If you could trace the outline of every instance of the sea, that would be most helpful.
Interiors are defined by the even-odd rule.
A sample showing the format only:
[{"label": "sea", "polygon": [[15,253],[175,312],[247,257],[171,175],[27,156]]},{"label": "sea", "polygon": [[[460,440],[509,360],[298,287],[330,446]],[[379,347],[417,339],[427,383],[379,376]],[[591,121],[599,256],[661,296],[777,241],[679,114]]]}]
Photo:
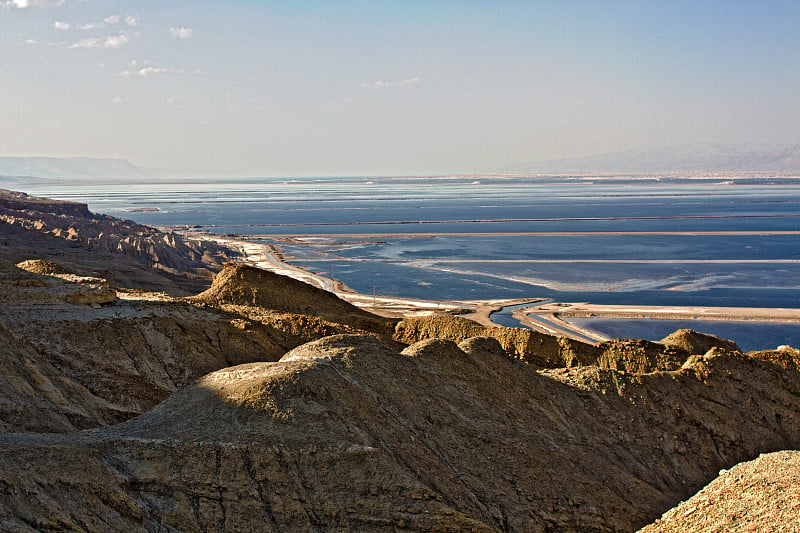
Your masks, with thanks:
[{"label": "sea", "polygon": [[[164,179],[71,181],[39,180],[20,188],[30,194],[87,203],[91,210],[156,226],[236,235],[281,247],[290,263],[333,278],[362,293],[435,300],[467,300],[525,298],[602,304],[758,307],[800,307],[800,177],[759,174],[649,175],[474,175],[462,176]],[[800,323],[631,320],[589,318],[573,320],[580,326],[610,337],[659,339],[678,328],[688,327],[734,340],[745,350],[767,349],[786,344],[800,347]],[[516,326],[508,311],[496,315],[497,322]]]}]

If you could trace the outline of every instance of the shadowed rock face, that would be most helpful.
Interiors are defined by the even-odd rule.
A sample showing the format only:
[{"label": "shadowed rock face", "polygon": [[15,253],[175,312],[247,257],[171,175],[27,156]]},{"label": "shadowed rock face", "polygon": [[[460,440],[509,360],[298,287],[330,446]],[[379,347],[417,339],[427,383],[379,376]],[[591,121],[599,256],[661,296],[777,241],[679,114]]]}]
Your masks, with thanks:
[{"label": "shadowed rock face", "polygon": [[155,294],[140,293],[133,301],[128,293],[118,301],[116,291],[107,287],[104,280],[67,274],[57,263],[36,261],[25,262],[31,273],[0,260],[0,335],[4,340],[0,353],[0,431],[63,432],[111,425],[141,414],[203,375],[228,366],[252,361],[276,361],[287,351],[303,343],[336,333],[364,332],[347,323],[347,314],[337,324],[315,317],[242,306],[222,310],[211,305],[195,305],[186,301]]},{"label": "shadowed rock face", "polygon": [[13,211],[30,211],[69,217],[88,218],[92,217],[87,204],[56,200],[45,198],[31,196],[24,193],[0,189],[0,208],[7,209]]},{"label": "shadowed rock face", "polygon": [[230,365],[248,361],[278,359],[285,349],[250,324],[250,335],[227,320],[186,306],[173,304],[161,306],[161,317],[150,314],[134,317],[89,320],[31,321],[11,329],[0,323],[0,334],[4,340],[0,360],[0,432],[64,432],[114,424],[133,417],[155,406],[181,387],[185,387],[204,374]]},{"label": "shadowed rock face", "polygon": [[766,452],[800,445],[800,378],[796,370],[740,354],[723,353],[694,357],[678,371],[636,375],[591,367],[538,372],[508,356],[494,339],[472,339],[460,345],[433,339],[397,353],[370,336],[334,336],[301,346],[274,363],[251,363],[209,374],[144,415],[108,429],[64,437],[5,436],[0,447],[0,517],[7,522],[44,530],[92,524],[94,529],[144,528],[285,530],[330,529],[377,531],[398,528],[415,530],[630,531],[643,526],[711,480],[719,470]]}]

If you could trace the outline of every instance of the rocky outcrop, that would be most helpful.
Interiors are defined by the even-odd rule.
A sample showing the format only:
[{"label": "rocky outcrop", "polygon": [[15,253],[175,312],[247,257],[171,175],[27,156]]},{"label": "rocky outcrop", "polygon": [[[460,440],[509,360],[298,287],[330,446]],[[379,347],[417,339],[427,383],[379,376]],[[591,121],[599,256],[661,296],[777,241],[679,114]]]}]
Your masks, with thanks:
[{"label": "rocky outcrop", "polygon": [[14,262],[34,259],[54,261],[74,274],[103,277],[118,287],[133,287],[168,291],[176,294],[200,291],[208,287],[214,272],[222,268],[223,263],[236,255],[233,251],[208,241],[186,239],[179,235],[105,215],[91,213],[86,205],[34,197],[22,193],[0,190],[0,252]]},{"label": "rocky outcrop", "polygon": [[549,335],[528,329],[516,328],[486,327],[468,319],[443,315],[434,315],[422,317],[405,318],[396,325],[394,339],[407,345],[428,339],[439,338],[460,342],[473,337],[486,336],[497,339],[509,354],[536,368],[555,368],[594,363],[601,353],[595,346],[568,338]]},{"label": "rocky outcrop", "polygon": [[[487,336],[497,339],[509,354],[536,368],[557,368],[595,365],[599,367],[637,373],[645,373],[657,370],[676,370],[685,362],[692,352],[676,346],[640,340],[617,339],[593,345],[565,337],[555,336],[527,329],[515,328],[489,328],[467,319],[447,316],[405,318],[397,324],[394,339],[407,344],[434,338],[441,338],[460,342],[474,336]],[[729,346],[717,338],[693,332],[683,333],[677,337],[703,340],[710,345]],[[706,340],[712,337],[717,341]]]},{"label": "rocky outcrop", "polygon": [[601,352],[596,361],[592,363],[604,368],[637,373],[646,373],[661,370],[678,370],[693,352],[689,352],[679,347],[666,345],[645,340],[629,339],[616,339],[599,343],[597,347]]},{"label": "rocky outcrop", "polygon": [[800,531],[800,451],[784,451],[762,455],[752,461],[740,464],[729,470],[723,470],[717,478],[692,497],[666,513],[654,523],[642,529],[640,533],[654,533],[667,531],[688,533],[715,532],[738,533],[757,531]]},{"label": "rocky outcrop", "polygon": [[538,373],[508,356],[494,339],[476,338],[459,345],[440,340],[412,346],[402,355],[368,336],[334,336],[299,347],[277,362],[240,365],[207,375],[142,416],[111,428],[64,437],[5,436],[0,447],[0,515],[5,524],[44,531],[69,529],[288,530],[331,529],[373,531],[404,529],[419,531],[634,531],[704,486],[723,469],[764,452],[800,445],[800,376],[793,370],[740,354],[697,356],[677,371],[636,375],[591,367]]},{"label": "rocky outcrop", "polygon": [[29,260],[23,261],[15,265],[21,269],[33,273],[45,275],[63,275],[70,274],[70,272],[62,266],[52,261],[41,259],[33,259]]},{"label": "rocky outcrop", "polygon": [[115,424],[144,412],[206,373],[245,361],[278,359],[287,348],[273,341],[258,323],[238,324],[209,313],[200,312],[189,306],[172,304],[160,313],[132,312],[126,318],[113,318],[115,311],[104,311],[105,318],[92,319],[89,311],[78,319],[58,320],[27,320],[23,323],[13,321],[13,331],[0,323],[0,332],[5,340],[0,366],[0,431],[60,432]]},{"label": "rocky outcrop", "polygon": [[65,295],[65,301],[70,304],[77,305],[86,305],[97,306],[101,305],[112,304],[117,301],[117,293],[115,290],[105,286],[87,286],[82,290]]},{"label": "rocky outcrop", "polygon": [[729,351],[741,351],[735,342],[718,337],[714,335],[701,333],[688,329],[679,329],[661,340],[659,344],[679,348],[690,354],[703,354],[714,348],[718,348]]},{"label": "rocky outcrop", "polygon": [[334,324],[343,324],[363,330],[377,333],[387,338],[391,337],[395,321],[374,315],[351,304],[324,290],[295,279],[243,264],[228,263],[221,272],[216,275],[211,288],[191,299],[213,305],[268,309],[305,317],[315,317]]},{"label": "rocky outcrop", "polygon": [[67,217],[84,218],[89,218],[93,215],[89,210],[87,204],[63,201],[46,198],[36,197],[31,196],[25,193],[0,189],[0,209],[23,212],[31,212],[41,214],[48,214]]},{"label": "rocky outcrop", "polygon": [[749,354],[752,356],[787,368],[791,368],[800,371],[800,350],[787,346],[782,346],[775,350],[771,350],[752,352]]},{"label": "rocky outcrop", "polygon": [[[347,323],[347,314],[334,323],[318,317],[281,312],[259,307],[224,305],[219,307],[202,302],[171,298],[161,294],[121,291],[122,299],[102,279],[74,276],[53,262],[33,261],[22,264],[34,273],[0,261],[0,336],[6,340],[0,361],[0,431],[35,431],[60,432],[111,425],[143,413],[204,374],[239,363],[257,361],[275,361],[293,347],[333,334],[367,332]],[[387,328],[385,320],[374,316],[375,323]]]}]

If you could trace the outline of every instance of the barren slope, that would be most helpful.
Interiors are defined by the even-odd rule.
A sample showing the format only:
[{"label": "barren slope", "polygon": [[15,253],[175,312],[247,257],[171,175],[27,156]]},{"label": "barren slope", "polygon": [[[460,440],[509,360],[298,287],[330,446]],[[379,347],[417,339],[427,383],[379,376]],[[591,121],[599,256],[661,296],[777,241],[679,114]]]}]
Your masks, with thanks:
[{"label": "barren slope", "polygon": [[[335,323],[311,316],[291,314],[258,307],[234,306],[223,309],[157,294],[120,292],[121,298],[100,279],[77,277],[54,262],[30,261],[23,264],[32,273],[0,260],[0,335],[5,340],[0,349],[0,431],[40,431],[61,432],[113,424],[143,413],[204,374],[243,362],[274,361],[297,345],[332,334],[364,332],[347,322],[348,313]],[[375,325],[390,329],[385,320],[373,317]],[[295,295],[314,288],[293,286]],[[361,323],[370,317],[358,316]]]},{"label": "barren slope", "polygon": [[[718,352],[693,358],[679,371],[635,375],[593,367],[538,373],[506,355],[494,339],[478,338],[458,346],[446,341],[427,341],[397,354],[369,336],[334,336],[299,347],[275,363],[251,363],[210,374],[146,414],[114,428],[65,437],[7,436],[0,441],[0,519],[17,526],[46,530],[74,527],[96,530],[171,527],[181,530],[384,530],[398,528],[433,531],[474,529],[526,531],[631,531],[648,523],[707,483],[718,471],[767,451],[796,447],[800,441],[800,377],[797,371],[741,354]],[[70,472],[91,472],[91,482]]]},{"label": "barren slope", "polygon": [[113,286],[165,291],[175,294],[195,293],[208,287],[214,272],[222,268],[222,263],[236,254],[230,250],[206,241],[189,241],[176,234],[162,232],[154,228],[109,216],[91,213],[85,204],[53,200],[0,189],[0,253],[4,259],[14,263],[30,259],[48,259],[66,267],[72,272],[86,276],[96,276],[109,280]]},{"label": "barren slope", "polygon": [[[800,445],[800,352],[790,348],[744,355],[729,341],[689,331],[676,332],[658,343],[623,339],[592,345],[518,329],[486,328],[467,320],[441,316],[395,322],[371,315],[309,285],[249,267],[228,265],[207,292],[192,299],[118,288],[122,285],[184,290],[220,258],[164,233],[87,212],[85,205],[0,193],[0,490],[0,531],[387,531],[630,531],[649,523],[741,460]],[[745,524],[765,530],[796,529],[797,454],[779,454],[736,467],[647,531],[677,531]],[[111,274],[111,286],[97,275]]]},{"label": "barren slope", "polygon": [[295,279],[243,264],[229,263],[215,276],[212,287],[191,299],[219,306],[239,306],[261,308],[299,315],[317,317],[330,322],[347,324],[369,330],[379,331],[389,337],[395,321],[376,316],[353,305],[324,290]]},{"label": "barren slope", "polygon": [[733,533],[758,531],[763,532],[800,532],[800,451],[785,451],[761,455],[755,460],[737,465],[729,470],[721,471],[719,476],[690,499],[664,514],[659,520],[643,529],[641,533],[652,533],[668,531],[688,533]]}]

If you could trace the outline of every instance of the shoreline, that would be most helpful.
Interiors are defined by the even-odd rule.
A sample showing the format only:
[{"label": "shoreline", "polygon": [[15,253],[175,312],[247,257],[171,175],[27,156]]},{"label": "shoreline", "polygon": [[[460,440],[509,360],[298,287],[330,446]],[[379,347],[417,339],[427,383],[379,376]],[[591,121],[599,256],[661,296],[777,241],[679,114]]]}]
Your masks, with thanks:
[{"label": "shoreline", "polygon": [[487,327],[506,327],[492,321],[491,315],[505,307],[528,304],[515,310],[512,315],[521,325],[546,334],[569,337],[582,342],[604,342],[611,338],[590,329],[570,323],[566,318],[595,318],[636,320],[643,319],[786,323],[800,323],[800,308],[767,308],[688,306],[606,305],[583,302],[552,302],[536,305],[550,298],[530,298],[475,300],[432,300],[359,293],[339,281],[284,262],[281,250],[274,245],[249,241],[243,236],[220,235],[183,229],[180,233],[189,238],[212,241],[237,251],[243,256],[239,260],[247,264],[296,279],[325,290],[350,303],[380,316],[398,318],[444,314],[463,316]]},{"label": "shoreline", "polygon": [[323,289],[350,303],[380,316],[391,318],[400,318],[441,314],[459,315],[489,327],[504,327],[491,320],[491,314],[507,306],[523,304],[535,304],[548,298],[493,299],[485,300],[432,300],[359,293],[338,280],[317,274],[284,262],[281,256],[281,251],[273,245],[252,242],[235,237],[188,231],[181,231],[183,235],[190,238],[212,241],[237,251],[242,254],[241,262],[279,274],[293,278]]}]

